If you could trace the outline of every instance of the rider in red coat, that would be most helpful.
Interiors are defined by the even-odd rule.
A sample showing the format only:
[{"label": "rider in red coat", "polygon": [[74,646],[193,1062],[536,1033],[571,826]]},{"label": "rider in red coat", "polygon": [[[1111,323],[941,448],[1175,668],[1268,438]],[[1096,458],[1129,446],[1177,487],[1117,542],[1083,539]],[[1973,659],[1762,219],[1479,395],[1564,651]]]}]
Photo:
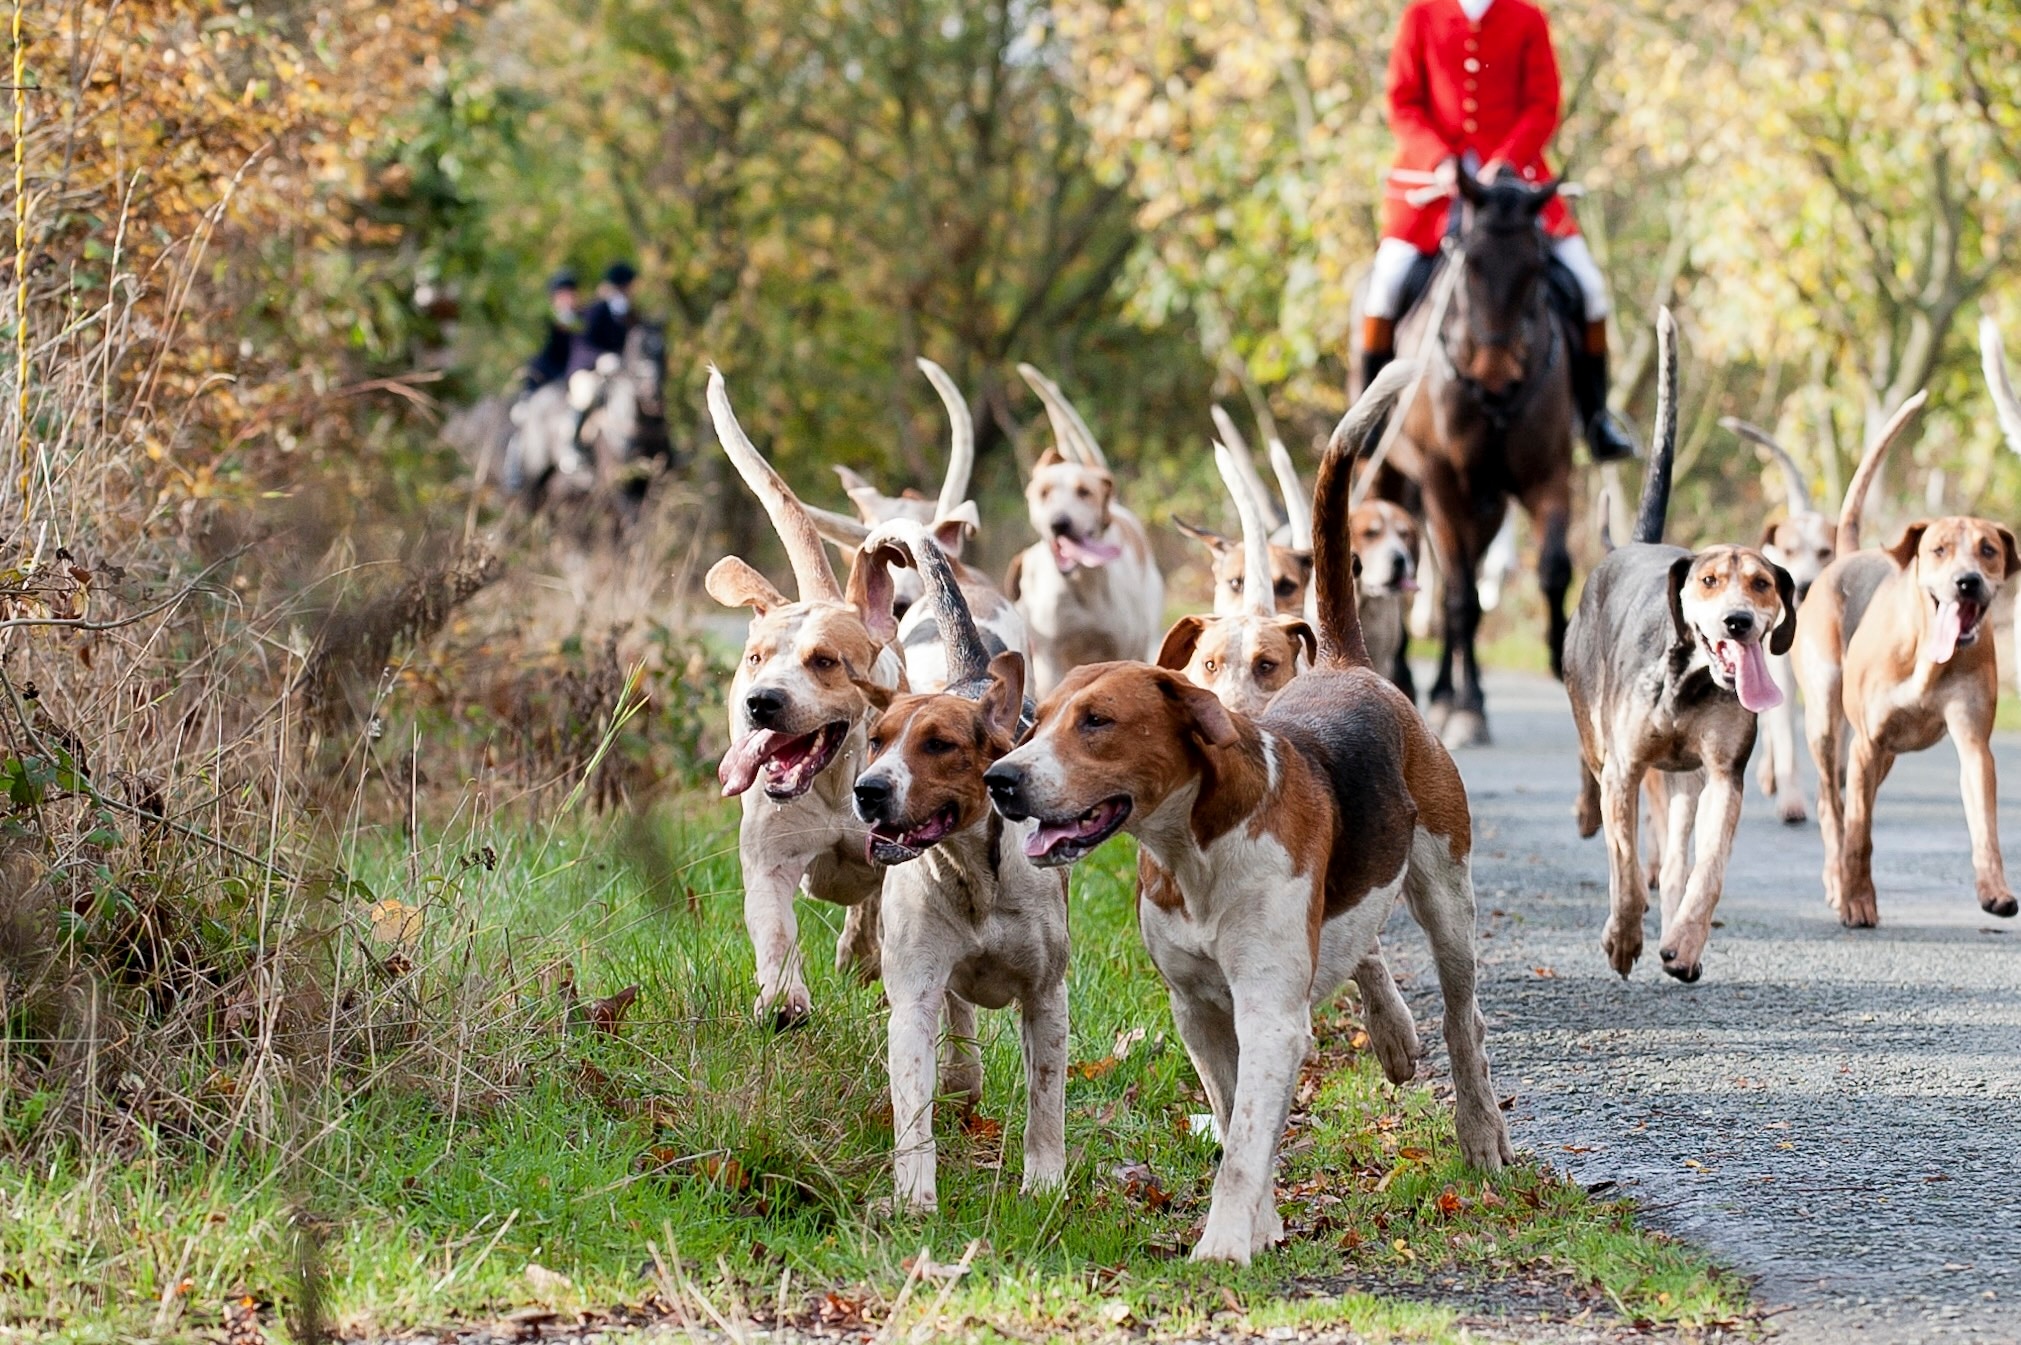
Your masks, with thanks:
[{"label": "rider in red coat", "polygon": [[[1507,171],[1534,182],[1552,177],[1543,150],[1560,122],[1560,79],[1546,17],[1531,0],[1413,0],[1403,15],[1389,65],[1390,124],[1398,142],[1397,171],[1386,187],[1382,231],[1363,314],[1364,385],[1394,355],[1394,327],[1405,279],[1421,254],[1436,252],[1447,227],[1448,198],[1413,206],[1407,198],[1427,175],[1473,171],[1487,181]],[[1635,446],[1607,411],[1606,287],[1565,201],[1555,198],[1540,217],[1556,257],[1576,277],[1584,299],[1585,339],[1572,364],[1573,381],[1590,450],[1597,461],[1633,457]]]}]

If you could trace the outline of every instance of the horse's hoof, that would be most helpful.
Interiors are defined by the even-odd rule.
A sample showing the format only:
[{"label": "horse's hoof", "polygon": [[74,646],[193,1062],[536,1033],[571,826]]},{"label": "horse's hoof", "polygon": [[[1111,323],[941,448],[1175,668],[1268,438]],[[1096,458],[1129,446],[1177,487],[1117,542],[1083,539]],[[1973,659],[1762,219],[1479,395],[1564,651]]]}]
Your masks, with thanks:
[{"label": "horse's hoof", "polygon": [[1442,741],[1448,749],[1457,749],[1491,746],[1491,739],[1484,715],[1479,711],[1455,710],[1446,717],[1443,724],[1437,725]]}]

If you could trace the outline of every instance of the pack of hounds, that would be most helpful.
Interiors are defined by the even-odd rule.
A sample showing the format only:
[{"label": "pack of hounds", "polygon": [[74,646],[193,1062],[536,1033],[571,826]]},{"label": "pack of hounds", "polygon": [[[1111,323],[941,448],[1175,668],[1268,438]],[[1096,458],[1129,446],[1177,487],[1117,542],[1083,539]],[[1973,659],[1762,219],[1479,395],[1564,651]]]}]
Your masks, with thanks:
[{"label": "pack of hounds", "polygon": [[[1138,924],[1212,1109],[1222,1154],[1195,1259],[1245,1262],[1283,1238],[1272,1174],[1317,1007],[1355,980],[1375,1052],[1392,1081],[1415,1076],[1420,1040],[1377,937],[1399,899],[1428,936],[1441,992],[1461,1156],[1487,1173],[1513,1160],[1477,1008],[1470,801],[1453,758],[1397,682],[1418,549],[1417,522],[1393,503],[1351,504],[1355,466],[1417,374],[1408,360],[1381,373],[1325,444],[1310,498],[1282,444],[1269,445],[1283,514],[1225,416],[1214,454],[1241,523],[1237,539],[1186,526],[1213,553],[1214,611],[1163,625],[1164,590],[1144,524],[1117,499],[1117,480],[1088,426],[1053,381],[1022,365],[1055,435],[1025,489],[1034,541],[998,584],[960,559],[980,520],[966,495],[974,438],[965,399],[943,369],[921,359],[953,422],[950,471],[938,499],[890,495],[841,468],[855,516],[803,505],[739,427],[722,374],[711,370],[707,404],[720,441],[781,537],[798,591],[790,596],[736,556],[713,566],[707,592],[752,617],[730,696],[732,743],[719,768],[724,793],[744,800],[739,846],[761,1017],[789,1027],[812,1013],[793,909],[799,893],[847,907],[836,963],[884,983],[897,1200],[916,1211],[936,1206],[935,1097],[981,1094],[975,1011],[1017,1005],[1027,1085],[1023,1189],[1057,1188],[1066,1177],[1068,869],[1119,831],[1138,840]],[[1682,982],[1699,979],[1760,718],[1770,721],[1761,781],[1787,821],[1804,818],[1794,782],[1792,690],[1800,687],[1818,777],[1827,898],[1847,926],[1877,923],[1869,834],[1876,791],[1895,757],[1950,735],[1959,747],[1980,904],[1996,916],[2016,913],[1997,847],[1991,730],[1998,687],[1988,612],[2021,559],[2008,528],[1969,516],[1916,521],[1888,546],[1859,549],[1863,495],[1921,396],[1902,409],[1865,455],[1834,526],[1798,494],[1757,546],[1664,544],[1677,414],[1675,325],[1661,313],[1657,431],[1631,541],[1610,550],[1586,584],[1567,636],[1564,676],[1583,751],[1577,827],[1605,833],[1611,890],[1603,950],[1623,977],[1640,957],[1650,888],[1661,898],[1661,967]],[[2021,415],[1990,328],[1985,365],[2002,427],[2021,448]],[[1637,814],[1646,795],[1653,825],[1648,864]],[[840,584],[823,542],[849,557]]]}]

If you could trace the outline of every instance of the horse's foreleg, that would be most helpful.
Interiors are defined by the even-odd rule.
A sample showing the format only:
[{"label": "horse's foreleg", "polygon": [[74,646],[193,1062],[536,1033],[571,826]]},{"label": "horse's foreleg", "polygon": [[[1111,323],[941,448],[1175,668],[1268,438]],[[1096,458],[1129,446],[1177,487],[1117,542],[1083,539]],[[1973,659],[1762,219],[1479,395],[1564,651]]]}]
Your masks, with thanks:
[{"label": "horse's foreleg", "polygon": [[1464,631],[1454,616],[1454,604],[1463,589],[1470,599],[1474,596],[1471,561],[1463,537],[1453,521],[1458,504],[1450,491],[1427,489],[1424,493],[1428,534],[1439,575],[1443,626],[1436,677],[1429,696],[1428,718],[1435,728],[1440,728],[1455,707],[1455,665],[1461,661],[1460,650],[1471,650],[1472,630],[1469,624]]},{"label": "horse's foreleg", "polygon": [[1444,579],[1445,638],[1443,644],[1441,679],[1447,684],[1448,712],[1440,728],[1442,738],[1451,747],[1484,745],[1488,740],[1475,644],[1481,613],[1475,569],[1476,555],[1467,538],[1456,529],[1438,546]]},{"label": "horse's foreleg", "polygon": [[1567,538],[1570,507],[1562,492],[1553,492],[1536,512],[1540,526],[1539,583],[1546,600],[1548,616],[1548,645],[1553,676],[1563,681],[1563,657],[1567,626],[1566,599],[1574,574]]}]

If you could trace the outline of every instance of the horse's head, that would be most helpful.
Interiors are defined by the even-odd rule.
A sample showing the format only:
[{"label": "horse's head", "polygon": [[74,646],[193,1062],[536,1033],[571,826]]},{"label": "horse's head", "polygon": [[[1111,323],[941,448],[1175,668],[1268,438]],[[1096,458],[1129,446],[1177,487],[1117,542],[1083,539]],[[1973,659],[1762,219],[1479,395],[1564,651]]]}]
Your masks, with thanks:
[{"label": "horse's head", "polygon": [[664,388],[667,350],[664,325],[642,320],[634,324],[626,338],[621,373],[632,385],[639,414],[650,417],[660,417],[664,410]]},{"label": "horse's head", "polygon": [[1528,320],[1548,263],[1548,241],[1540,224],[1540,216],[1556,193],[1556,183],[1533,186],[1507,171],[1489,184],[1464,171],[1458,177],[1459,206],[1463,211],[1460,239],[1464,269],[1455,304],[1464,338],[1453,359],[1465,376],[1492,396],[1501,396],[1521,380],[1529,363],[1534,325]]}]

